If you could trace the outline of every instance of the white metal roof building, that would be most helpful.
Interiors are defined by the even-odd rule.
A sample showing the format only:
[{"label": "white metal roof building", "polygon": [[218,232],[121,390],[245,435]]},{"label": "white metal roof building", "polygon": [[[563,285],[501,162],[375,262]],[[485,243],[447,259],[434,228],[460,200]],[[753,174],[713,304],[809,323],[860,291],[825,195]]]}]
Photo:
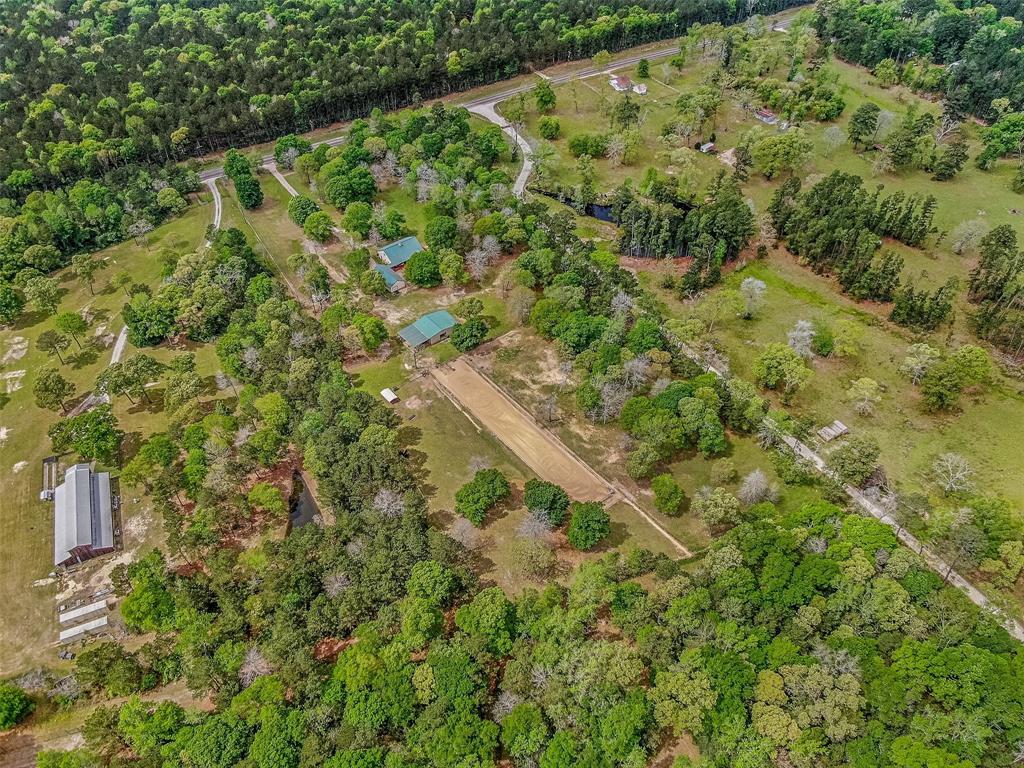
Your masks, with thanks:
[{"label": "white metal roof building", "polygon": [[67,624],[84,621],[93,618],[98,614],[107,612],[109,609],[106,600],[98,601],[59,613],[58,619],[60,624]]},{"label": "white metal roof building", "polygon": [[98,631],[101,631],[107,628],[109,624],[109,620],[107,616],[102,616],[91,621],[66,629],[60,631],[59,636],[59,642],[65,643],[84,638]]},{"label": "white metal roof building", "polygon": [[63,483],[56,487],[54,494],[55,507],[54,522],[54,565],[70,565],[113,550],[114,544],[110,484],[110,475],[106,472],[93,472],[88,464],[77,464],[67,469]]}]

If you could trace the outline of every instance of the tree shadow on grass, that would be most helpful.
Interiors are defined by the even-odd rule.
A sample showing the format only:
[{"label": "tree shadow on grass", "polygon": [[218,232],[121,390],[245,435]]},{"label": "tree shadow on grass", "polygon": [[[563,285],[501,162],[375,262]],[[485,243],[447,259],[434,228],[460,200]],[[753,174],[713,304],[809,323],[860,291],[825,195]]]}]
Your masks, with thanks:
[{"label": "tree shadow on grass", "polygon": [[591,551],[606,552],[617,548],[625,543],[629,535],[627,526],[622,522],[612,520],[610,524],[610,534],[596,547]]},{"label": "tree shadow on grass", "polygon": [[89,315],[92,323],[103,323],[108,322],[111,318],[111,312],[108,308],[90,308]]},{"label": "tree shadow on grass", "polygon": [[403,452],[407,459],[407,463],[413,476],[416,481],[423,496],[428,499],[434,498],[438,492],[438,487],[429,482],[430,472],[426,466],[427,454],[421,451],[406,448]]},{"label": "tree shadow on grass", "polygon": [[120,452],[122,467],[129,462],[138,452],[143,442],[141,432],[137,431],[125,432],[121,445]]},{"label": "tree shadow on grass", "polygon": [[146,389],[146,395],[137,398],[135,403],[130,405],[128,409],[128,413],[134,415],[142,413],[158,413],[163,410],[164,398],[165,389]]},{"label": "tree shadow on grass", "polygon": [[[202,389],[200,395],[215,396],[222,391],[218,385],[216,376],[212,374],[201,378]],[[230,390],[230,386],[226,389]]]},{"label": "tree shadow on grass", "polygon": [[399,445],[404,448],[410,448],[418,443],[422,440],[423,432],[419,427],[412,426],[407,424],[404,424],[397,429]]},{"label": "tree shadow on grass", "polygon": [[73,354],[66,355],[65,358],[70,366],[77,371],[92,365],[99,359],[99,351],[93,344],[87,344]]},{"label": "tree shadow on grass", "polygon": [[506,517],[510,514],[524,507],[523,494],[523,489],[513,484],[512,483],[509,496],[492,507],[487,512],[482,525],[483,528],[487,528],[496,522]]},{"label": "tree shadow on grass", "polygon": [[41,323],[51,316],[47,313],[36,310],[24,312],[18,316],[12,325],[12,329],[16,331],[25,330]]}]

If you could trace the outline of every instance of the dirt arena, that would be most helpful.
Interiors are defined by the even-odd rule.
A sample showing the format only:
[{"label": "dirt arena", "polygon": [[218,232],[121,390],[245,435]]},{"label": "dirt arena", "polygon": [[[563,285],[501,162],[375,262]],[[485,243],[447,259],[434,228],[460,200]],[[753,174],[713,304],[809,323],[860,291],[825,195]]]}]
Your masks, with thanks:
[{"label": "dirt arena", "polygon": [[559,485],[575,500],[601,501],[613,494],[613,489],[553,436],[538,426],[530,416],[461,357],[432,370],[432,375],[436,381],[472,419],[492,433],[541,478]]}]

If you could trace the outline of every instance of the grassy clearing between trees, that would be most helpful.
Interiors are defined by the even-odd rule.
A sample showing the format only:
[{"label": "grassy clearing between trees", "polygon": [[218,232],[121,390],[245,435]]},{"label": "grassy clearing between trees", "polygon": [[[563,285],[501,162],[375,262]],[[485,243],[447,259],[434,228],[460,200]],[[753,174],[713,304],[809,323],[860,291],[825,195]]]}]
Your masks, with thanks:
[{"label": "grassy clearing between trees", "polygon": [[[503,337],[501,345],[486,350],[486,357],[476,356],[475,361],[510,395],[543,423],[551,413],[549,428],[575,452],[604,475],[629,490],[645,510],[686,546],[696,552],[706,547],[712,539],[710,532],[686,504],[680,516],[670,517],[656,511],[648,483],[637,483],[625,472],[625,460],[629,450],[629,440],[616,421],[605,425],[584,419],[576,406],[572,387],[563,386],[556,372],[557,360],[553,346],[525,328]],[[703,488],[722,484],[734,491],[741,477],[759,468],[784,492],[778,506],[784,510],[797,509],[805,502],[818,498],[816,491],[794,486],[784,486],[775,473],[768,455],[749,437],[729,435],[729,449],[721,456],[709,460],[691,449],[683,452],[657,471],[671,473],[691,500]],[[735,479],[723,483],[713,477],[724,470],[728,464],[735,469]],[[653,551],[662,551],[645,544]]]},{"label": "grassy clearing between trees", "polygon": [[[897,123],[911,106],[937,114],[941,107],[900,85],[882,89],[864,68],[832,59],[825,65],[835,76],[846,107],[839,119],[831,123],[808,121],[802,125],[815,147],[799,176],[810,180],[837,170],[862,176],[868,189],[883,184],[889,192],[901,190],[909,194],[934,195],[938,204],[934,225],[947,235],[936,245],[937,235],[932,236],[923,250],[888,243],[883,247],[898,250],[905,259],[905,275],[924,275],[919,284],[934,287],[953,275],[964,281],[973,264],[971,257],[953,254],[951,232],[964,221],[978,218],[989,228],[1007,223],[1024,234],[1024,212],[1024,198],[1009,188],[1016,166],[1011,159],[1001,160],[991,171],[978,170],[972,159],[981,151],[980,126],[969,120],[963,127],[971,159],[951,181],[935,182],[930,173],[915,169],[874,175],[873,166],[877,151],[856,151],[847,141],[831,153],[826,148],[825,131],[834,124],[846,131],[853,112],[867,100],[895,114]],[[676,172],[659,137],[663,125],[677,113],[673,105],[678,96],[699,86],[712,70],[711,64],[694,59],[680,72],[662,62],[651,63],[649,79],[638,80],[635,66],[608,70],[648,85],[647,95],[630,97],[642,106],[641,142],[635,163],[617,166],[605,158],[594,160],[595,181],[599,191],[610,191],[628,179],[636,186],[650,166],[673,176]],[[623,97],[610,87],[607,77],[601,75],[556,86],[557,107],[550,113],[561,122],[561,136],[550,143],[555,151],[551,177],[565,185],[579,183],[575,159],[568,150],[569,139],[578,134],[612,131],[603,107]],[[762,125],[727,92],[713,124],[698,136],[707,140],[713,130],[719,155],[735,147],[747,130]],[[762,214],[782,179],[768,181],[754,170],[742,189]],[[729,168],[717,157],[693,152],[692,190],[701,190],[720,170]],[[524,133],[534,145],[540,140],[539,117],[531,97],[527,95]],[[767,33],[764,44],[782,48],[785,36],[778,33]],[[785,81],[785,65],[771,74]]]},{"label": "grassy clearing between trees", "polygon": [[[0,672],[31,667],[44,657],[52,657],[50,645],[56,640],[55,586],[32,586],[33,581],[44,578],[53,568],[53,505],[37,499],[41,484],[41,460],[52,453],[47,431],[61,414],[37,407],[31,390],[39,372],[52,364],[76,389],[69,407],[90,392],[99,373],[109,365],[113,341],[123,324],[119,313],[125,301],[124,292],[108,284],[117,272],[129,271],[134,281],[155,288],[160,282],[159,250],[166,248],[181,255],[200,246],[213,211],[210,204],[194,205],[180,217],[151,232],[146,247],[129,240],[96,254],[107,265],[95,276],[95,296],[66,269],[57,275],[65,292],[58,311],[81,311],[87,308],[93,318],[80,350],[74,343],[65,355],[66,365],[37,348],[39,334],[54,328],[54,319],[28,313],[10,329],[0,330],[0,357],[7,355],[2,365],[3,374],[24,370],[20,388],[7,394],[0,385],[0,427],[7,428],[6,440],[0,441],[0,497],[3,501],[0,517],[0,556],[5,564],[4,578],[0,580],[0,603],[5,607],[5,620],[0,628]],[[132,405],[124,398],[114,400],[114,412],[127,436],[126,448],[161,427],[165,418],[156,406]],[[128,548],[154,543],[160,536],[160,525],[132,526],[132,519],[148,512],[145,498],[135,505],[132,495],[126,495],[122,512]],[[199,374],[211,379],[217,364],[212,348],[196,348]],[[161,361],[171,355],[171,350],[146,350]],[[129,342],[123,355],[128,358],[136,351]],[[17,357],[18,348],[25,348],[24,356]],[[149,393],[157,400],[160,390]]]},{"label": "grassy clearing between trees", "polygon": [[[232,184],[224,179],[219,184],[225,201],[221,228],[237,227],[248,237],[254,248],[265,260],[271,271],[285,280],[293,295],[300,297],[308,304],[302,278],[288,262],[291,255],[305,252],[306,239],[302,231],[288,216],[287,206],[292,196],[271,174],[259,174],[259,182],[264,194],[263,204],[254,210],[243,211],[239,204]],[[323,246],[325,258],[335,265],[340,263],[344,248],[336,239]]]},{"label": "grassy clearing between trees", "polygon": [[653,508],[653,498],[625,473],[626,437],[617,424],[596,424],[587,420],[578,412],[571,384],[567,384],[564,375],[559,369],[558,357],[553,345],[537,336],[533,331],[523,328],[506,335],[496,344],[475,355],[474,362],[492,378],[503,390],[550,430],[587,463],[608,479],[620,483],[636,497],[645,510],[691,551],[703,549],[710,540],[709,534],[699,520],[692,516],[668,517],[660,514]]},{"label": "grassy clearing between trees", "polygon": [[[918,391],[898,369],[909,345],[921,338],[895,326],[836,292],[829,281],[809,272],[786,257],[776,256],[770,263],[754,262],[728,275],[720,289],[736,288],[746,276],[762,279],[768,286],[765,303],[753,321],[730,316],[718,323],[713,331],[734,373],[751,381],[753,363],[764,344],[786,341],[786,334],[798,320],[823,320],[832,325],[837,319],[853,320],[863,332],[862,352],[856,359],[813,359],[814,375],[809,385],[787,408],[791,413],[812,416],[820,427],[838,418],[850,427],[852,433],[875,436],[882,448],[881,463],[892,479],[910,491],[936,493],[928,474],[935,457],[945,452],[956,452],[969,459],[977,474],[975,480],[977,488],[1006,497],[1018,510],[1024,508],[1024,489],[1019,476],[1019,436],[1024,430],[1024,402],[1019,383],[998,375],[992,385],[964,398],[959,412],[937,416],[923,412]],[[851,381],[862,376],[876,379],[885,390],[873,416],[858,415],[845,395]],[[702,309],[684,304],[667,291],[657,288],[652,275],[645,275],[645,282],[656,291],[674,318]],[[942,345],[941,337],[930,341]]]},{"label": "grassy clearing between trees", "polygon": [[[458,518],[453,511],[455,494],[480,468],[493,467],[502,470],[514,488],[511,498],[491,512],[477,533],[475,548],[476,569],[483,581],[496,583],[513,595],[540,583],[523,573],[514,544],[521,538],[517,531],[529,514],[521,501],[523,484],[536,475],[487,430],[480,428],[437,389],[429,375],[423,370],[414,375],[405,366],[401,356],[393,356],[387,360],[350,367],[356,385],[376,396],[385,385],[394,388],[401,399],[395,408],[404,420],[399,435],[420,474],[420,482],[429,501],[431,521],[439,529],[448,530]],[[555,578],[567,577],[575,565],[586,559],[593,559],[612,549],[628,550],[640,547],[674,556],[677,552],[659,533],[637,516],[635,510],[620,502],[609,508],[612,525],[611,535],[603,546],[588,554],[571,550],[561,533],[550,536],[559,562],[555,570]]]}]

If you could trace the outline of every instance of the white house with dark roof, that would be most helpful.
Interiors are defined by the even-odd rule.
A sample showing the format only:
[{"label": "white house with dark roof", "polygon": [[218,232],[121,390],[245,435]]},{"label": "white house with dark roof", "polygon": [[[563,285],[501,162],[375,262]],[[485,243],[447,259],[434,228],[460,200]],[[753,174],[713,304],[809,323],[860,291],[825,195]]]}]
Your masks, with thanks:
[{"label": "white house with dark roof", "polygon": [[67,566],[114,551],[114,531],[109,472],[94,472],[88,464],[80,463],[67,469],[64,482],[57,486],[54,492],[54,565]]}]

